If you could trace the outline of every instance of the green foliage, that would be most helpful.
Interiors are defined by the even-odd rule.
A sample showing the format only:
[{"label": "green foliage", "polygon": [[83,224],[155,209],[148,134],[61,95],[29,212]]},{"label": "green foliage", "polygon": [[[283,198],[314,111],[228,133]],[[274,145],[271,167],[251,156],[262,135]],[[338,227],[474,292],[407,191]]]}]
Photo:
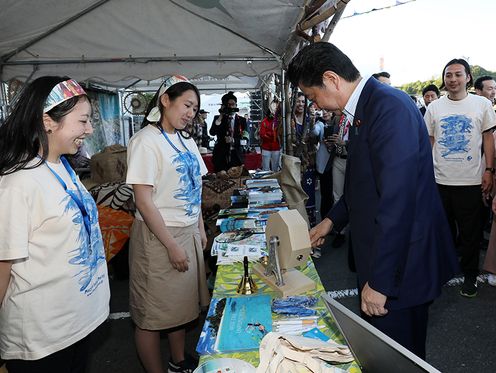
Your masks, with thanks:
[{"label": "green foliage", "polygon": [[473,65],[475,66],[471,66],[471,69],[474,81],[478,78],[482,76],[490,76],[496,79],[496,72],[489,71],[477,65]]},{"label": "green foliage", "polygon": [[[409,94],[414,95],[422,95],[422,89],[429,84],[433,84],[440,88],[442,81],[441,77],[436,77],[438,78],[433,77],[432,79],[425,81],[418,81],[404,84],[398,88],[404,91]],[[474,81],[479,77],[487,75],[494,77],[496,80],[496,72],[489,71],[477,65],[473,65],[475,66],[471,66],[471,69]]]}]

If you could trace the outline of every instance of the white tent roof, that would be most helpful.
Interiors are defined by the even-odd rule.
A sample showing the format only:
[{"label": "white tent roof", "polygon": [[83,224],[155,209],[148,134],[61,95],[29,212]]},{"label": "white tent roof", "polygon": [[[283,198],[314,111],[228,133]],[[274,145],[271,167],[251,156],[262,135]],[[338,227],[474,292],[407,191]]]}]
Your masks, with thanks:
[{"label": "white tent roof", "polygon": [[76,1],[52,0],[0,0],[0,75],[2,82],[14,78],[24,80],[44,75],[68,75],[80,81],[89,80],[112,86],[125,87],[134,83],[139,79],[149,81],[166,75],[181,74],[191,78],[205,76],[224,78],[230,75],[237,76],[259,77],[281,69],[281,58],[286,50],[295,26],[302,16],[306,0],[80,0]]}]

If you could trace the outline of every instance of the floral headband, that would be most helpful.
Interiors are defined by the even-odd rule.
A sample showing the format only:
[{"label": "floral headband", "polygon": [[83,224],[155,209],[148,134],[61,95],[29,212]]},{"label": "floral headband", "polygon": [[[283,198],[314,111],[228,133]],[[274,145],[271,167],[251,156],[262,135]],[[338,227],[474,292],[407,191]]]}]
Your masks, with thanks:
[{"label": "floral headband", "polygon": [[183,82],[190,82],[186,77],[179,75],[175,75],[166,79],[159,89],[159,93],[157,99],[156,105],[152,108],[150,112],[146,118],[150,123],[155,123],[160,121],[161,117],[159,106],[160,98],[170,87],[178,83]]},{"label": "floral headband", "polygon": [[86,93],[82,87],[73,79],[70,79],[65,81],[58,83],[51,91],[44,105],[43,113],[46,113],[52,109],[56,106],[68,100],[73,97],[84,95],[86,95]]}]

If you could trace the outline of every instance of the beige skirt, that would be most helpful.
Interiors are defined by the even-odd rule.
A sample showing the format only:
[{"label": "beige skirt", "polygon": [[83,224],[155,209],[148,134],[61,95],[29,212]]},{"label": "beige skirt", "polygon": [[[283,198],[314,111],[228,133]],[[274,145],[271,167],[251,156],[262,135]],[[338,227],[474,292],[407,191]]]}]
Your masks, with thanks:
[{"label": "beige skirt", "polygon": [[210,300],[206,280],[205,269],[200,234],[197,224],[185,227],[168,227],[169,231],[180,246],[184,248],[189,259],[187,272],[180,272],[173,268],[169,261],[166,247],[150,231],[143,221],[135,219],[131,231],[129,259],[130,275],[130,311],[132,319],[139,328],[149,330],[161,330],[183,325],[197,318],[201,307],[207,306]]}]

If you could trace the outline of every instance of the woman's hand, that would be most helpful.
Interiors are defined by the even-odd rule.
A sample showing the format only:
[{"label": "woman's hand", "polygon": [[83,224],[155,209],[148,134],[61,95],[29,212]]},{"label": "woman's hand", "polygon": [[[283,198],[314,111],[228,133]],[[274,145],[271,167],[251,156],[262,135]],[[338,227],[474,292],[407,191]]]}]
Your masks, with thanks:
[{"label": "woman's hand", "polygon": [[168,252],[169,260],[173,268],[174,268],[180,272],[184,272],[188,270],[188,262],[189,260],[184,249],[178,246],[173,246],[175,247],[168,248]]},{"label": "woman's hand", "polygon": [[202,249],[205,250],[207,249],[207,244],[208,240],[204,228],[202,231],[200,228],[200,233]]}]

